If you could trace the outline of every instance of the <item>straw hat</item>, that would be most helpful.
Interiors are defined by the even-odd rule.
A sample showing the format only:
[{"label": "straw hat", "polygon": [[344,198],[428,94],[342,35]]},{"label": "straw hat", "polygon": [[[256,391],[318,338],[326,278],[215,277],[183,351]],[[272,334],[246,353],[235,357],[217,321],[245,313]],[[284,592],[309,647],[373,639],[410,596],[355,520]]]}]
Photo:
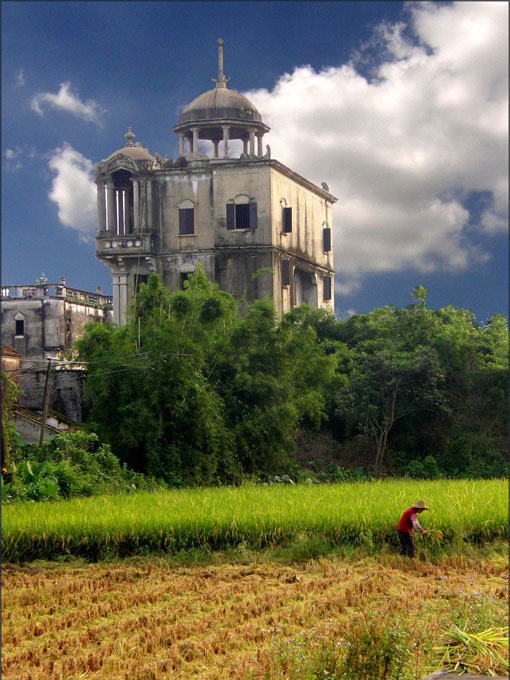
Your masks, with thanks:
[{"label": "straw hat", "polygon": [[414,505],[413,507],[418,509],[429,510],[426,506],[425,502],[422,500],[418,500]]}]

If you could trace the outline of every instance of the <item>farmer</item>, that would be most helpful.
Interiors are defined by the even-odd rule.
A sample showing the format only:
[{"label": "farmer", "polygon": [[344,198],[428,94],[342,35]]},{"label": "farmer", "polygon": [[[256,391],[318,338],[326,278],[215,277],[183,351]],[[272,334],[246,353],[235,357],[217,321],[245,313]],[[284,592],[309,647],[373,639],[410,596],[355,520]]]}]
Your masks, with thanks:
[{"label": "farmer", "polygon": [[423,500],[419,500],[411,507],[404,511],[397,526],[397,530],[400,541],[400,554],[410,557],[414,557],[414,544],[410,533],[415,529],[423,534],[427,533],[419,523],[416,515],[428,509],[424,501]]}]

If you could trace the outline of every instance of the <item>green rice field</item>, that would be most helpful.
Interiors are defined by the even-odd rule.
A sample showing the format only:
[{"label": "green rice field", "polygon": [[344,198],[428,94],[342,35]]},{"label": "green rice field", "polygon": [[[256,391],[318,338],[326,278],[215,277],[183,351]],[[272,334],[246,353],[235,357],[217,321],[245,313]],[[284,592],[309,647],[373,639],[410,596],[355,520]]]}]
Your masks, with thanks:
[{"label": "green rice field", "polygon": [[255,550],[287,543],[298,538],[319,538],[334,547],[345,545],[376,547],[385,543],[396,545],[396,525],[402,511],[419,499],[424,499],[430,509],[419,517],[423,527],[440,529],[445,535],[439,550],[460,542],[485,543],[506,537],[508,532],[508,483],[504,480],[451,480],[429,481],[386,480],[371,482],[312,485],[252,485],[235,488],[190,489],[116,496],[103,496],[44,503],[17,503],[4,506],[2,512],[2,552],[4,561],[11,562],[72,556],[93,560],[147,554],[171,554],[195,548],[222,550],[241,546]]}]

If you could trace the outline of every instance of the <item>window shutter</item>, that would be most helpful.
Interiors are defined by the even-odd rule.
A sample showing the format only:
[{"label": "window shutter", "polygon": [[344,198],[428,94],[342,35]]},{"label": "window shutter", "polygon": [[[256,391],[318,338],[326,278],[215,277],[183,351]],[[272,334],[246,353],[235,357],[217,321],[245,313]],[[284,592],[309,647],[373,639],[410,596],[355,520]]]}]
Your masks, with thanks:
[{"label": "window shutter", "polygon": [[249,205],[249,228],[256,228],[257,226],[257,203],[255,202],[250,202]]},{"label": "window shutter", "polygon": [[283,233],[292,233],[292,207],[283,207]]},{"label": "window shutter", "polygon": [[282,286],[289,286],[290,284],[290,261],[288,260],[282,260]]},{"label": "window shutter", "polygon": [[235,211],[235,205],[232,203],[228,203],[226,207],[226,213],[227,229],[232,231],[235,227],[234,221]]},{"label": "window shutter", "polygon": [[324,301],[332,300],[331,299],[331,276],[324,276],[323,279],[323,297]]},{"label": "window shutter", "polygon": [[328,226],[323,229],[323,252],[327,252],[331,251],[331,230]]},{"label": "window shutter", "polygon": [[179,208],[179,234],[181,235],[194,234],[194,208]]},{"label": "window shutter", "polygon": [[186,233],[189,234],[194,234],[194,208],[190,208],[186,210]]}]

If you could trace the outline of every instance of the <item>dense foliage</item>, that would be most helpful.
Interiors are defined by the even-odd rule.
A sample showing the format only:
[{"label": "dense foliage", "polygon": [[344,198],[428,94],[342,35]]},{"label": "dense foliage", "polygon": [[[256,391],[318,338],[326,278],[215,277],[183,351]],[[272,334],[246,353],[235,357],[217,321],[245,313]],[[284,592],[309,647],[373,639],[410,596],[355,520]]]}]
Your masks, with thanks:
[{"label": "dense foliage", "polygon": [[294,309],[278,321],[272,303],[266,299],[254,302],[241,319],[233,297],[221,291],[199,271],[190,278],[184,290],[170,294],[153,274],[134,299],[126,326],[92,325],[77,344],[78,356],[88,367],[87,389],[93,400],[89,425],[124,463],[172,485],[235,483],[247,475],[287,473],[296,478],[296,435],[302,430],[319,432],[335,443],[337,463],[342,463],[342,450],[357,455],[357,464],[380,473],[396,473],[414,477],[462,476],[489,477],[505,475],[508,345],[506,318],[497,314],[480,326],[469,311],[447,307],[437,311],[426,309],[426,290],[420,286],[413,291],[414,303],[401,310],[390,306],[338,322],[332,313],[303,306]]},{"label": "dense foliage", "polygon": [[99,444],[97,435],[93,433],[73,432],[55,436],[40,447],[36,445],[22,445],[14,432],[12,437],[8,465],[9,474],[3,477],[1,489],[3,502],[20,501],[44,501],[112,493],[122,493],[155,487],[155,483],[130,469],[115,456],[108,445]]}]

